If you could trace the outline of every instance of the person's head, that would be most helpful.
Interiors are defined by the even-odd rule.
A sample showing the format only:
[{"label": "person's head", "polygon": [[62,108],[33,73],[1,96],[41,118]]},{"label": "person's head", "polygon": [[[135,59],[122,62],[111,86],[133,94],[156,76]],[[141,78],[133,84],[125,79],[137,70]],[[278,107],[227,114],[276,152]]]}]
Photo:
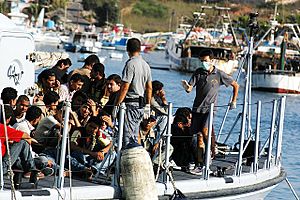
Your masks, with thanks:
[{"label": "person's head", "polygon": [[87,103],[88,98],[87,94],[81,91],[76,91],[73,96],[72,99],[71,104],[71,108],[73,111],[77,111],[80,107],[82,105]]},{"label": "person's head", "polygon": [[113,74],[108,77],[107,78],[106,82],[106,86],[109,92],[112,93],[118,92],[120,90],[121,82],[122,81],[120,76],[116,74]]},{"label": "person's head", "polygon": [[92,112],[91,108],[88,104],[84,104],[80,106],[79,112],[79,116],[81,119],[85,119],[89,117],[90,115],[91,117]]},{"label": "person's head", "polygon": [[95,63],[93,66],[90,74],[92,79],[100,80],[104,78],[105,78],[105,68],[103,64],[101,63]]},{"label": "person's head", "polygon": [[[14,113],[13,108],[9,105],[4,105],[4,115],[5,113],[6,124],[10,124],[9,123],[12,118],[14,118]],[[4,121],[4,120],[2,112],[2,108],[1,107],[0,114],[0,123],[2,123],[3,125]]]},{"label": "person's head", "polygon": [[189,127],[191,124],[192,114],[192,110],[190,108],[186,107],[180,107],[182,108],[178,108],[175,113],[175,116],[181,115],[187,118]]},{"label": "person's head", "polygon": [[79,91],[82,87],[84,83],[84,79],[82,75],[77,73],[78,74],[73,74],[70,79],[69,82],[69,87],[70,91]]},{"label": "person's head", "polygon": [[20,95],[17,100],[16,104],[16,108],[15,111],[17,115],[22,115],[27,112],[28,109],[30,105],[30,101],[28,97],[25,95]]},{"label": "person's head", "polygon": [[18,93],[17,90],[11,87],[7,87],[3,89],[1,93],[1,98],[4,104],[8,104],[12,106],[13,108],[16,104],[16,100],[18,95],[16,94]]},{"label": "person's head", "polygon": [[56,92],[52,91],[49,91],[45,93],[44,96],[43,100],[46,107],[50,110],[56,110],[57,108],[58,102],[60,98],[58,94]]},{"label": "person's head", "polygon": [[71,60],[68,58],[64,59],[60,59],[56,64],[57,65],[53,66],[63,71],[67,71],[68,69],[72,64]]},{"label": "person's head", "polygon": [[99,130],[100,126],[101,126],[99,118],[92,116],[88,121],[85,127],[86,131],[88,135],[96,135]]},{"label": "person's head", "polygon": [[189,127],[189,121],[186,116],[182,115],[182,114],[178,115],[177,115],[174,117],[173,124],[176,124],[178,127],[179,128],[183,130],[185,127]]},{"label": "person's head", "polygon": [[97,63],[100,63],[100,61],[97,55],[91,54],[93,55],[90,55],[85,59],[84,64],[84,68],[86,68],[90,70],[91,70],[93,65]]},{"label": "person's head", "polygon": [[42,88],[46,90],[48,90],[52,88],[55,88],[57,84],[56,81],[56,77],[55,72],[51,69],[47,69],[43,71],[38,75],[38,83],[41,84]]},{"label": "person's head", "polygon": [[141,122],[141,129],[145,131],[149,131],[156,123],[156,117],[152,115],[147,119],[143,119]]},{"label": "person's head", "polygon": [[208,50],[204,50],[199,53],[199,58],[201,62],[200,64],[200,68],[201,68],[207,71],[210,71],[213,66],[211,62],[213,58],[213,52],[211,50],[207,49]]},{"label": "person's head", "polygon": [[39,122],[41,118],[42,114],[42,110],[38,107],[36,106],[33,106],[29,107],[26,113],[25,119],[33,126],[36,126]]},{"label": "person's head", "polygon": [[152,93],[153,95],[156,94],[160,93],[163,88],[164,84],[163,86],[163,83],[157,80],[153,80],[155,81],[152,81]]},{"label": "person's head", "polygon": [[141,43],[139,39],[135,38],[130,38],[132,39],[128,39],[126,49],[130,57],[131,56],[133,55],[131,54],[138,53],[141,51]]}]

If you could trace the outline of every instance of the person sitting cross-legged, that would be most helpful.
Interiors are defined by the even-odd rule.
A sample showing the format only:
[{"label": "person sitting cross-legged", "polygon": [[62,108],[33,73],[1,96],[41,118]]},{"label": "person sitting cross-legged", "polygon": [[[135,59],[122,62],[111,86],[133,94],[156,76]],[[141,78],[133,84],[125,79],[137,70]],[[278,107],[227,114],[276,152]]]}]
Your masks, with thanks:
[{"label": "person sitting cross-legged", "polygon": [[72,159],[71,160],[72,171],[77,172],[82,172],[89,182],[92,178],[92,169],[98,171],[97,164],[104,160],[105,153],[107,153],[113,143],[109,141],[107,143],[102,140],[99,134],[100,128],[102,126],[101,122],[98,117],[90,117],[90,118],[85,127],[77,128],[71,135],[71,156],[66,158]]},{"label": "person sitting cross-legged", "polygon": [[[5,132],[4,119],[1,113],[0,120],[0,138],[2,154],[3,164],[3,172],[4,174],[8,173],[9,169],[9,164],[13,166],[16,164],[18,168],[24,171],[24,173],[31,172],[39,172],[32,175],[37,175],[37,178],[42,178],[45,176],[37,170],[30,150],[30,146],[32,142],[38,143],[37,141],[29,136],[29,134],[23,132],[7,126],[6,128],[7,132],[7,138],[6,137]],[[13,110],[10,106],[4,105],[4,111],[6,119],[5,120],[6,124],[8,124],[13,116]],[[6,138],[9,142],[9,146],[10,156],[8,153],[6,143]],[[9,161],[10,159],[11,163]],[[19,161],[21,162],[16,162]]]}]

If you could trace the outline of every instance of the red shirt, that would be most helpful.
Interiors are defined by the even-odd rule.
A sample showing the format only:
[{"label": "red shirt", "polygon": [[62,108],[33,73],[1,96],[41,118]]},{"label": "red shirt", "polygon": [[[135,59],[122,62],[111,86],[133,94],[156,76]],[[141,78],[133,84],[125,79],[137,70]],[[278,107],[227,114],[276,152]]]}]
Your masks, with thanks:
[{"label": "red shirt", "polygon": [[[23,132],[9,127],[7,125],[7,132],[8,138],[10,141],[19,142],[20,142],[21,139],[23,134],[24,134]],[[6,139],[4,129],[4,125],[0,123],[0,138],[2,154],[2,158],[5,155],[6,151]]]}]

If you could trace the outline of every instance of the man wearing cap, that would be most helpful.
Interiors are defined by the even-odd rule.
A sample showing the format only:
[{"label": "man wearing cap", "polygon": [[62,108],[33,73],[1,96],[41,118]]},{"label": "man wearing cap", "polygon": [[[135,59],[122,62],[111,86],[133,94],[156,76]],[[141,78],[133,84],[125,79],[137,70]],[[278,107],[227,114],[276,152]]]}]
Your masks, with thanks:
[{"label": "man wearing cap", "polygon": [[[192,91],[193,87],[196,87],[196,96],[194,100],[192,111],[192,121],[191,130],[192,134],[197,134],[197,140],[196,167],[193,171],[201,172],[201,168],[204,163],[204,141],[207,141],[208,131],[208,123],[210,104],[214,103],[216,106],[217,100],[218,92],[221,85],[229,86],[229,85],[233,87],[233,96],[230,105],[230,109],[236,108],[236,102],[238,94],[238,90],[239,86],[236,81],[234,81],[232,77],[228,75],[224,72],[216,68],[212,63],[212,59],[213,55],[210,50],[205,50],[200,53],[199,58],[201,62],[199,67],[193,74],[188,83],[186,80],[182,80],[182,85],[188,94]],[[213,158],[215,154],[215,136],[213,131],[212,133],[212,146],[211,144],[212,158]],[[216,107],[213,109],[216,110]]]},{"label": "man wearing cap", "polygon": [[151,74],[150,67],[143,59],[140,54],[141,48],[141,42],[136,38],[130,38],[127,43],[127,50],[129,57],[128,61],[126,63],[122,73],[122,80],[120,92],[116,99],[114,108],[112,114],[113,118],[116,118],[118,106],[123,102],[125,102],[126,106],[124,127],[123,148],[130,147],[130,145],[137,144],[138,140],[138,136],[139,126],[141,121],[143,117],[148,119],[150,116],[150,102],[152,94],[152,79]]}]

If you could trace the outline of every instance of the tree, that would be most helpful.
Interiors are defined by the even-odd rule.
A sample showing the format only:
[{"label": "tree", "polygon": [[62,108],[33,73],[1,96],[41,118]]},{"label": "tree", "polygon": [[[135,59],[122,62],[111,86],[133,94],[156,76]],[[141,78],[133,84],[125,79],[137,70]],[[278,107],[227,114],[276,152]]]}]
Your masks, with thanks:
[{"label": "tree", "polygon": [[95,10],[96,18],[98,21],[98,26],[102,26],[106,25],[107,22],[112,23],[116,23],[120,20],[118,19],[119,13],[119,8],[117,2],[118,1],[113,0],[112,1],[108,1],[104,3],[103,4],[103,5],[96,8]]}]

